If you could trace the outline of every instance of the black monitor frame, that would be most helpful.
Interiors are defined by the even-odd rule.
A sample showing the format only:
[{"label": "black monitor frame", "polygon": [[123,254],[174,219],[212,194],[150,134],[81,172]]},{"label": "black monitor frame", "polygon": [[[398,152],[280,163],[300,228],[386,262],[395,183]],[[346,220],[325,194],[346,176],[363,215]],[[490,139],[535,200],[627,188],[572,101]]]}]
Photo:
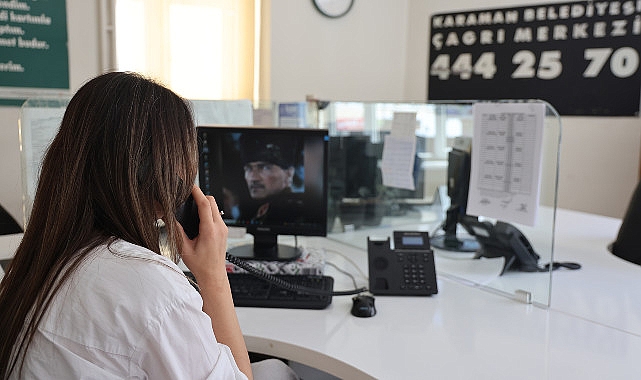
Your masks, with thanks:
[{"label": "black monitor frame", "polygon": [[[213,195],[217,202],[219,209],[224,212],[223,219],[228,227],[242,227],[255,238],[253,244],[230,248],[229,253],[241,258],[258,260],[281,261],[294,260],[300,256],[299,248],[278,244],[278,235],[309,236],[327,236],[328,148],[328,131],[319,129],[246,126],[197,126],[199,153],[199,185],[205,194]],[[292,197],[285,200],[292,206],[282,220],[262,221],[251,220],[242,216],[246,212],[238,210],[248,208],[252,202],[242,170],[239,136],[245,136],[259,140],[284,138],[295,142],[298,147],[291,146],[298,160],[295,168],[303,190],[290,193]],[[229,193],[236,197],[235,207],[231,209]]]},{"label": "black monitor frame", "polygon": [[444,234],[436,235],[431,239],[431,243],[434,247],[450,251],[465,252],[476,252],[480,247],[479,243],[473,238],[462,238],[457,235],[457,228],[463,219],[467,214],[467,204],[470,184],[471,162],[471,152],[463,147],[455,146],[448,154],[447,185],[448,195],[450,199],[450,206],[446,212],[446,218],[442,226]]},{"label": "black monitor frame", "polygon": [[383,142],[373,142],[371,135],[356,133],[348,135],[329,136],[329,172],[330,180],[328,197],[329,201],[329,217],[328,221],[330,228],[334,225],[335,217],[338,216],[343,226],[350,225],[356,228],[379,225],[383,215],[383,208],[377,200],[381,197],[382,175],[379,163],[382,155]]}]

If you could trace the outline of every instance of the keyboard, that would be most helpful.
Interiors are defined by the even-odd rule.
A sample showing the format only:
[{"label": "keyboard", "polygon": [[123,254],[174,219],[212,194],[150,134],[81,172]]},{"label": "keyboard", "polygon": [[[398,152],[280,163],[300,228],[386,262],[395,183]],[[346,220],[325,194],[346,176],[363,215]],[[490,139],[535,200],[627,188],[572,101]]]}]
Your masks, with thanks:
[{"label": "keyboard", "polygon": [[[323,309],[330,305],[332,301],[332,294],[318,295],[284,289],[248,273],[228,273],[233,298],[235,306],[244,307],[284,308],[301,309]],[[295,285],[327,291],[328,293],[332,291],[334,282],[333,278],[328,276],[308,275],[280,275],[272,275],[272,276]]]},{"label": "keyboard", "polygon": [[[230,285],[235,306],[242,307],[282,308],[301,309],[323,309],[331,304],[334,280],[331,276],[308,275],[285,275],[279,274],[271,276],[295,285],[326,291],[328,295],[318,295],[284,289],[267,281],[248,273],[228,273]],[[194,281],[193,275],[189,272],[184,273]]]}]

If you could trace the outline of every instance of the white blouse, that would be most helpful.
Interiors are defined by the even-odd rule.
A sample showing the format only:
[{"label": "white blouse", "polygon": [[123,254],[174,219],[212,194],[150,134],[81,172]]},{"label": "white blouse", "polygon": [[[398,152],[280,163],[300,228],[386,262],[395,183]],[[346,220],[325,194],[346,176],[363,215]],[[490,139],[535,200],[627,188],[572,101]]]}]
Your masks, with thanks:
[{"label": "white blouse", "polygon": [[[209,316],[202,311],[202,299],[175,264],[166,258],[141,247],[122,241],[118,241],[108,247],[102,246],[96,249],[61,288],[44,317],[25,356],[21,378],[55,379],[247,379],[238,368],[228,347],[216,341]],[[17,378],[16,370],[11,378]]]}]

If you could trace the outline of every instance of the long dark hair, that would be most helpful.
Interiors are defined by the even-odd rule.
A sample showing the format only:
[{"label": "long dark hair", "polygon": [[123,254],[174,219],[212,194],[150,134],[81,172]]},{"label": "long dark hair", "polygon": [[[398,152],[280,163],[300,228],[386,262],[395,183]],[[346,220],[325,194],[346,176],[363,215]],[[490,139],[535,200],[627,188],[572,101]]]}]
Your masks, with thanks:
[{"label": "long dark hair", "polygon": [[18,367],[43,315],[61,286],[94,247],[121,239],[146,248],[160,254],[160,232],[156,222],[159,216],[164,220],[171,259],[177,262],[181,239],[176,226],[174,211],[190,192],[196,176],[197,164],[196,138],[193,117],[189,103],[158,83],[134,73],[112,72],[95,77],[80,88],[68,105],[59,130],[45,156],[30,218],[21,243],[0,285],[0,377],[6,378]]}]

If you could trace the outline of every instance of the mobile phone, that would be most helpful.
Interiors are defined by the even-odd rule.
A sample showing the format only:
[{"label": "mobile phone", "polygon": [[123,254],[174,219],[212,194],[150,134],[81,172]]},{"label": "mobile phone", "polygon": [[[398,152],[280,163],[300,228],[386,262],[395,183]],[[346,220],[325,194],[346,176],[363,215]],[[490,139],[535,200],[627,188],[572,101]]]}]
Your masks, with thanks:
[{"label": "mobile phone", "polygon": [[193,239],[198,236],[199,222],[200,222],[199,218],[197,205],[195,203],[192,195],[190,194],[186,201],[176,209],[175,214],[176,218],[183,228],[185,232],[189,239]]}]

